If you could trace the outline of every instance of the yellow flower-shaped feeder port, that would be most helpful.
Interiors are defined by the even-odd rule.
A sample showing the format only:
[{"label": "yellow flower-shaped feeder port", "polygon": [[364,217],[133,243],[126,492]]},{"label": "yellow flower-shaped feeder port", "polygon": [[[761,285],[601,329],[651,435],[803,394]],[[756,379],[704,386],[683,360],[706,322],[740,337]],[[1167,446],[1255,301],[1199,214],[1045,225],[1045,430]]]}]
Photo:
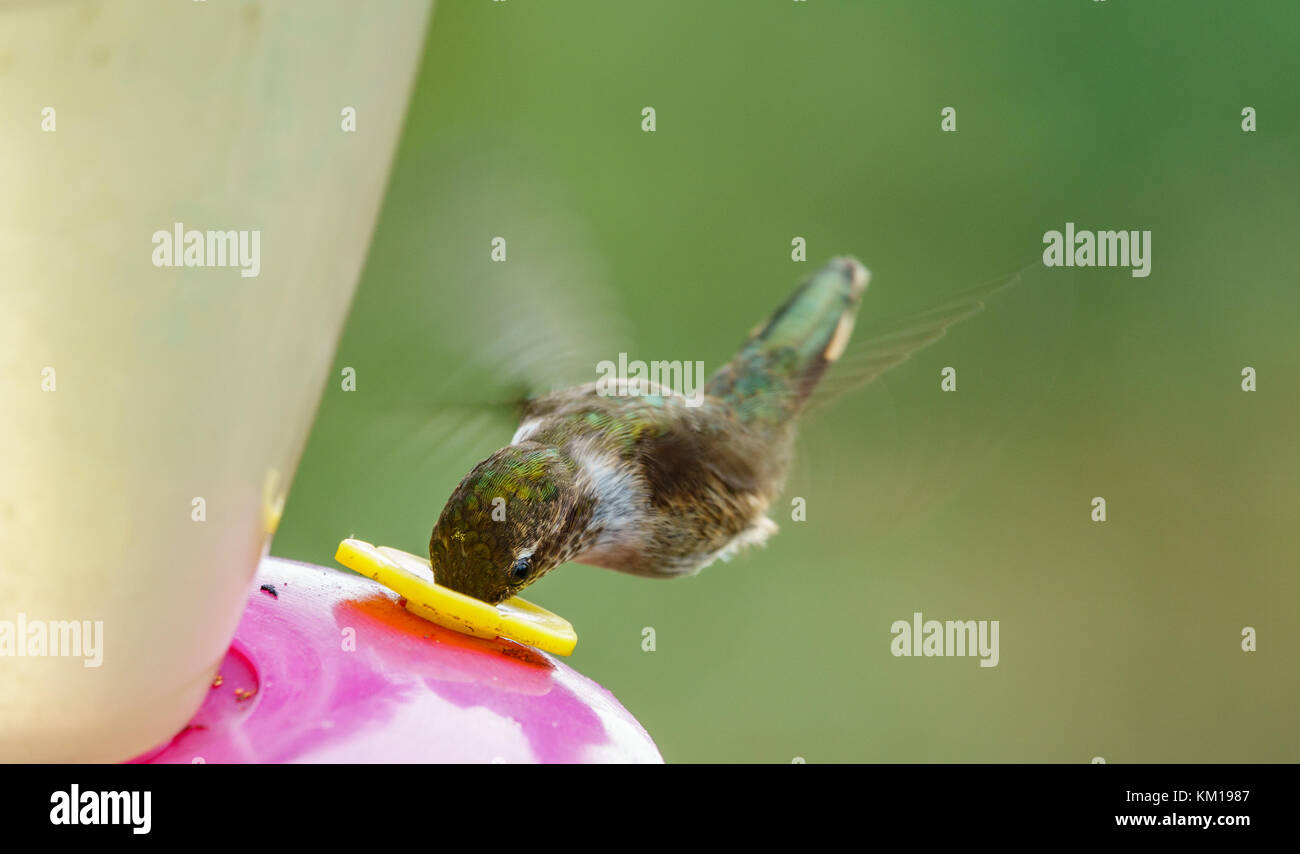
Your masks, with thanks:
[{"label": "yellow flower-shaped feeder port", "polygon": [[344,539],[339,546],[334,559],[353,571],[371,578],[403,597],[405,609],[442,627],[482,638],[504,638],[561,656],[568,656],[576,646],[577,636],[573,626],[560,616],[518,597],[512,597],[495,606],[435,583],[429,560],[395,548],[374,545],[357,539]]}]

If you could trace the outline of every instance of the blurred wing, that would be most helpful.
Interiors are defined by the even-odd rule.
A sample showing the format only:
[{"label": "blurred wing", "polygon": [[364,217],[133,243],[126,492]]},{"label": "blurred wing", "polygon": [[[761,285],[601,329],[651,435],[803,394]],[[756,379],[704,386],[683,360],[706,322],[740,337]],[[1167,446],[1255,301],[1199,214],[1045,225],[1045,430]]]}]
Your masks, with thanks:
[{"label": "blurred wing", "polygon": [[[425,171],[414,171],[413,181],[429,181],[428,187],[395,182],[393,204],[416,210],[377,236],[340,353],[343,359],[354,332],[368,362],[357,367],[366,395],[349,396],[348,424],[409,488],[445,495],[472,466],[509,441],[517,425],[518,407],[530,397],[597,379],[596,364],[632,348],[622,315],[579,217],[566,211],[553,194],[521,177],[504,175],[502,161],[488,156],[468,160],[459,153],[454,175],[431,180]],[[494,235],[505,235],[505,261],[493,261]],[[333,408],[326,414],[333,418],[344,414]]]},{"label": "blurred wing", "polygon": [[1030,264],[1017,272],[951,297],[939,305],[890,323],[888,327],[867,333],[866,337],[849,346],[848,352],[830,368],[811,396],[808,408],[822,408],[846,394],[868,385],[890,370],[904,363],[914,354],[944,337],[950,327],[981,312],[989,298],[1019,283],[1034,265]]},{"label": "blurred wing", "polygon": [[517,262],[508,270],[495,271],[474,286],[444,295],[437,306],[427,306],[428,332],[418,340],[404,343],[405,360],[414,366],[400,396],[376,415],[385,420],[413,423],[412,439],[420,443],[435,442],[442,452],[460,454],[463,441],[495,433],[496,448],[506,444],[518,420],[519,409],[526,400],[546,392],[596,380],[596,363],[629,349],[629,341],[612,302],[597,284],[594,276],[576,274],[571,264],[555,269]]},{"label": "blurred wing", "polygon": [[[997,466],[1008,462],[1004,455],[1027,436],[1040,437],[1056,416],[1048,407],[1068,373],[1070,353],[1078,345],[1073,326],[1087,269],[1047,268],[1037,261],[1017,273],[943,301],[940,305],[869,333],[850,345],[843,359],[827,371],[825,400],[844,397],[841,418],[805,423],[801,462],[794,467],[787,489],[794,495],[821,494],[839,502],[852,502],[854,517],[864,520],[863,530],[877,541],[915,536],[949,503],[971,499],[969,490]],[[944,364],[958,366],[964,376],[961,399],[942,394],[936,373]],[[933,354],[919,352],[946,335],[956,323],[981,314],[969,327],[939,346]],[[898,382],[871,382],[910,360],[917,364],[898,373]]]},{"label": "blurred wing", "polygon": [[[491,264],[487,252],[492,226],[481,222],[479,265],[463,259],[471,252],[438,252],[443,240],[431,241],[426,235],[379,236],[339,350],[335,368],[355,368],[356,390],[341,392],[336,378],[324,396],[277,542],[286,553],[328,564],[340,537],[357,536],[419,554],[427,549],[429,533],[456,484],[479,462],[509,442],[517,426],[515,403],[554,385],[595,378],[595,363],[629,344],[619,335],[622,327],[581,244],[568,244],[563,252],[512,252],[507,264]],[[447,240],[468,240],[451,224],[446,224]]]}]

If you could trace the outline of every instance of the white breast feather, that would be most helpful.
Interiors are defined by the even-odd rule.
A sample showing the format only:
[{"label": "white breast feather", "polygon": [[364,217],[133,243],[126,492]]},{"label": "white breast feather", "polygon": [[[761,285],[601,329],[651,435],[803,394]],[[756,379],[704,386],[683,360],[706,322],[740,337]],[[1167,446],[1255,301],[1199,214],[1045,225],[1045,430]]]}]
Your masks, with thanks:
[{"label": "white breast feather", "polygon": [[619,464],[611,452],[599,450],[589,445],[573,451],[573,456],[598,499],[592,525],[601,529],[597,542],[584,553],[583,560],[597,563],[603,558],[610,557],[612,552],[639,548],[644,534],[643,517],[648,496],[647,486],[636,468]]}]

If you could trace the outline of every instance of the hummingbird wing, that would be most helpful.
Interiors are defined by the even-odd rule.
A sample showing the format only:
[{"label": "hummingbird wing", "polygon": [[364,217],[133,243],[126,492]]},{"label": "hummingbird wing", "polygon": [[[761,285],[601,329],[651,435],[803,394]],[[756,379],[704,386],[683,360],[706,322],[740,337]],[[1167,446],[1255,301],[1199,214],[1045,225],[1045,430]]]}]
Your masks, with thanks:
[{"label": "hummingbird wing", "polygon": [[426,306],[427,329],[420,337],[400,343],[403,361],[429,368],[410,372],[398,395],[376,416],[406,438],[392,449],[407,460],[440,458],[465,470],[509,441],[526,400],[596,379],[596,363],[630,347],[613,300],[600,288],[598,276],[574,263],[544,264],[513,262],[487,271],[479,281],[466,279],[438,288],[438,304]]},{"label": "hummingbird wing", "polygon": [[[1077,269],[1047,268],[1037,261],[1015,273],[958,294],[926,310],[875,327],[849,346],[840,362],[830,366],[819,394],[817,418],[802,419],[803,449],[786,487],[793,495],[852,494],[857,513],[866,520],[889,520],[871,529],[874,535],[902,536],[919,528],[989,471],[1026,431],[1042,430],[1039,411],[1069,376],[1067,355],[1076,344],[1073,326],[1080,295],[1088,292]],[[943,392],[939,366],[952,365],[961,374],[960,391],[951,398]],[[942,360],[916,357],[919,352],[947,337],[935,352]],[[957,335],[949,334],[958,323],[979,315],[978,321]],[[833,418],[825,418],[831,400],[844,404]],[[867,471],[871,478],[869,490],[858,487]],[[896,375],[898,382],[876,381]]]},{"label": "hummingbird wing", "polygon": [[361,416],[370,429],[385,427],[404,440],[388,449],[391,456],[430,468],[440,459],[463,472],[508,442],[524,400],[596,379],[596,364],[631,348],[626,323],[579,215],[566,209],[563,193],[541,186],[489,151],[447,141],[448,151],[420,153],[429,163],[407,172],[410,183],[394,181],[390,205],[415,210],[398,219],[400,226],[376,234],[393,246],[374,246],[348,329],[392,331],[384,346],[367,346],[386,382]]},{"label": "hummingbird wing", "polygon": [[866,334],[848,347],[848,352],[833,365],[811,395],[806,411],[822,408],[844,396],[873,382],[887,372],[905,363],[916,353],[942,339],[951,327],[983,311],[990,298],[1021,283],[1036,264],[1032,264],[1017,271],[955,295],[934,306],[873,329],[863,330]]},{"label": "hummingbird wing", "polygon": [[[448,144],[447,150],[410,153],[411,164],[398,163],[385,209],[399,209],[390,226],[378,229],[336,357],[334,377],[344,366],[356,369],[356,392],[340,393],[337,379],[325,391],[279,538],[297,553],[319,560],[321,545],[307,538],[313,530],[336,530],[418,552],[451,491],[474,465],[508,443],[517,426],[516,406],[536,394],[596,379],[596,364],[632,348],[618,303],[604,283],[606,275],[579,216],[567,211],[561,194],[536,185],[527,175],[511,174],[508,159],[463,154],[466,146]],[[497,235],[506,241],[496,261]]]}]

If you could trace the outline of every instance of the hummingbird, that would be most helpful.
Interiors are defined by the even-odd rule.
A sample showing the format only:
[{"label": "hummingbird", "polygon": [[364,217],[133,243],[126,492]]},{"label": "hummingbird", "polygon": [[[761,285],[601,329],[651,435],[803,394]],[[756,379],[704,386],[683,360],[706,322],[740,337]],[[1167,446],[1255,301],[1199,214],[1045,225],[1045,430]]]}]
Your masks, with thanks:
[{"label": "hummingbird", "polygon": [[[651,578],[688,577],[749,547],[763,544],[778,528],[766,512],[783,487],[792,462],[797,422],[829,369],[845,352],[871,274],[858,260],[840,256],[809,276],[767,320],[755,327],[733,358],[707,379],[702,400],[646,380],[627,381],[611,395],[609,386],[594,382],[533,397],[522,405],[518,427],[508,444],[475,466],[457,485],[434,526],[428,545],[436,583],[493,604],[513,596],[563,563],[575,562]],[[983,298],[1009,284],[1012,279],[969,292],[906,320],[898,329],[872,340],[836,393],[866,383],[944,335],[948,326],[984,308]]]}]

